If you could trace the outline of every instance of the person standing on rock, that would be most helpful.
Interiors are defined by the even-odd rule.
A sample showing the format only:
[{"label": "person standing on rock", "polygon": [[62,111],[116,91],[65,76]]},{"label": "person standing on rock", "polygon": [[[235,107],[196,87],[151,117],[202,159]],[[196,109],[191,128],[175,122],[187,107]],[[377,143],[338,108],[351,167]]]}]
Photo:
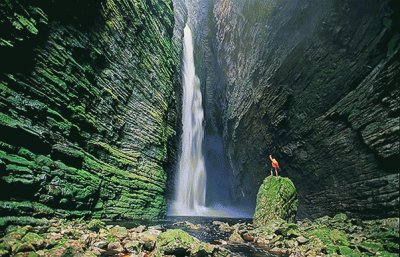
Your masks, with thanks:
[{"label": "person standing on rock", "polygon": [[280,176],[278,174],[278,169],[280,169],[278,161],[270,155],[269,154],[270,161],[271,159],[272,166],[271,170],[270,173],[271,171],[271,176],[273,176],[273,170],[275,170],[275,172],[276,176]]}]

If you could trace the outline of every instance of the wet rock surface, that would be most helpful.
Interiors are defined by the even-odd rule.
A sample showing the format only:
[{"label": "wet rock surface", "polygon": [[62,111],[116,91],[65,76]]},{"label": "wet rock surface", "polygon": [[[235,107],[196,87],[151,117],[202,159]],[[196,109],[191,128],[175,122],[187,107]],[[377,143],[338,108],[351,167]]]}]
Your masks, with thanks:
[{"label": "wet rock surface", "polygon": [[174,74],[179,61],[177,49],[173,43],[173,19],[172,2],[168,0],[146,1],[47,1],[39,3],[19,0],[5,0],[0,2],[0,141],[0,226],[11,224],[39,224],[40,218],[54,216],[75,218],[80,217],[116,218],[159,217],[166,213],[165,196],[168,160],[173,160],[176,115]]},{"label": "wet rock surface", "polygon": [[[397,256],[399,249],[399,218],[365,221],[349,218],[344,214],[338,214],[332,218],[327,216],[314,220],[302,220],[295,223],[288,223],[283,220],[274,220],[256,228],[249,223],[232,220],[225,224],[222,231],[210,219],[198,225],[200,229],[191,229],[184,225],[180,226],[160,222],[160,226],[142,225],[137,226],[109,225],[103,226],[95,233],[91,228],[90,223],[102,223],[96,219],[89,222],[75,220],[71,221],[55,219],[47,221],[45,225],[35,226],[9,226],[4,236],[0,238],[0,256],[171,256],[251,256],[255,257],[268,256],[373,256]],[[212,241],[204,238],[202,233],[215,229]],[[226,233],[228,226],[230,232]]]},{"label": "wet rock surface", "polygon": [[[98,220],[93,220],[89,222],[79,221],[70,221],[57,219],[53,219],[41,226],[9,226],[4,236],[0,238],[0,256],[46,256],[50,257],[63,256],[190,256],[229,256],[229,251],[219,246],[203,242],[180,229],[171,229],[167,230],[161,226],[140,226],[129,228],[117,225],[106,225]],[[93,224],[102,224],[97,232],[93,231]]]},{"label": "wet rock surface", "polygon": [[208,16],[207,25],[194,33],[208,32],[207,36],[198,39],[198,47],[205,53],[198,59],[204,59],[206,121],[222,131],[226,152],[234,175],[232,192],[237,201],[254,202],[259,187],[270,169],[268,154],[272,153],[281,164],[283,175],[288,175],[295,183],[299,196],[299,215],[317,217],[340,211],[366,218],[399,216],[399,178],[396,164],[399,157],[399,107],[398,103],[399,87],[399,45],[398,28],[400,23],[398,4],[392,1],[380,1],[362,5],[356,1],[345,0],[311,1],[273,1],[253,0],[247,1],[217,0],[210,10],[214,14]]}]

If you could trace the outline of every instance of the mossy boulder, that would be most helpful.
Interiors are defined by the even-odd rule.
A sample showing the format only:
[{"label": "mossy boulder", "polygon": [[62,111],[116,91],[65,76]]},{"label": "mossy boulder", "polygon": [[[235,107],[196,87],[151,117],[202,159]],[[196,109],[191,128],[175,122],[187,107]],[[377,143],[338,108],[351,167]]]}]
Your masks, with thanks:
[{"label": "mossy boulder", "polygon": [[0,256],[8,256],[12,249],[12,243],[5,241],[4,241],[0,243]]},{"label": "mossy boulder", "polygon": [[255,211],[253,223],[257,226],[262,226],[266,225],[269,221],[282,219],[288,222],[293,222],[297,213],[297,206],[298,202],[296,189],[292,181],[288,178],[280,177],[270,176],[265,179],[258,192],[257,197],[256,211]]},{"label": "mossy boulder", "polygon": [[317,227],[319,228],[312,229],[308,231],[307,235],[310,237],[318,239],[323,243],[324,247],[323,247],[329,255],[330,254],[335,254],[339,252],[340,251],[340,247],[342,247],[341,251],[346,251],[347,248],[343,248],[343,246],[349,247],[348,246],[350,245],[347,237],[346,234],[341,231],[337,229],[330,229],[326,227]]},{"label": "mossy boulder", "polygon": [[156,246],[157,246],[157,250],[163,254],[168,255],[184,255],[189,253],[192,246],[198,243],[198,240],[191,236],[186,232],[182,230],[178,229],[172,229],[174,230],[169,230],[160,234],[157,239]]},{"label": "mossy boulder", "polygon": [[43,244],[44,242],[44,238],[36,233],[28,232],[22,239],[23,242],[33,245],[35,248],[36,249],[40,248]]},{"label": "mossy boulder", "polygon": [[105,223],[102,221],[97,219],[93,219],[87,224],[87,228],[92,231],[98,232],[100,229],[105,228]]},{"label": "mossy boulder", "polygon": [[156,246],[155,250],[151,256],[171,256],[169,255],[178,256],[189,256],[196,257],[211,256],[215,256],[222,257],[229,256],[230,252],[227,250],[208,243],[201,242],[197,239],[186,232],[182,230],[178,229],[173,229],[162,233],[157,237]]},{"label": "mossy boulder", "polygon": [[118,225],[110,229],[110,235],[116,238],[121,239],[126,238],[128,236],[128,232],[126,228],[124,227],[118,226]]}]

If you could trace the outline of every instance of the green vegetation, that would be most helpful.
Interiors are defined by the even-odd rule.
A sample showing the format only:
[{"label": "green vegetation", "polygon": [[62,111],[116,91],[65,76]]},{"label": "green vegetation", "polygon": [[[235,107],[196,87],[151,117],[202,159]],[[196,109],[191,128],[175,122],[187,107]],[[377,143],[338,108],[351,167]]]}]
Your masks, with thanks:
[{"label": "green vegetation", "polygon": [[264,181],[258,192],[256,210],[254,216],[254,224],[257,226],[262,226],[273,220],[278,220],[282,219],[289,222],[293,221],[297,213],[297,194],[296,189],[292,181],[288,178],[278,177],[272,176],[268,176]]},{"label": "green vegetation", "polygon": [[[0,211],[8,216],[1,219],[0,226],[25,222],[32,225],[39,218],[53,216],[110,219],[155,218],[166,214],[165,198],[166,174],[164,169],[169,152],[168,143],[174,136],[175,113],[174,78],[175,66],[178,62],[177,47],[172,43],[173,14],[170,0],[128,2],[106,1],[103,7],[80,2],[77,8],[103,17],[106,23],[96,25],[82,16],[71,22],[50,12],[62,4],[57,2],[47,4],[5,0],[0,3],[0,45],[10,49],[6,52],[14,55],[0,60],[1,67],[8,67],[0,76],[0,169],[3,173],[0,179],[0,190],[4,200],[0,201]],[[124,37],[123,44],[120,39],[121,33]],[[34,218],[26,218],[31,213]]]}]

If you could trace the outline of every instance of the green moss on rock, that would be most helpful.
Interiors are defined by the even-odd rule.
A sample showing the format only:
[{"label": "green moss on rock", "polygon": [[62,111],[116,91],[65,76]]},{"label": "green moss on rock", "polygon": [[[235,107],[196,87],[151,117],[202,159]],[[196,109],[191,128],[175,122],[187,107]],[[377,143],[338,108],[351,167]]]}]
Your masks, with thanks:
[{"label": "green moss on rock", "polygon": [[[44,3],[15,0],[0,1],[0,50],[2,58],[0,62],[0,169],[3,173],[0,179],[0,211],[9,217],[0,218],[0,227],[13,223],[33,223],[37,218],[54,216],[69,217],[88,217],[114,219],[155,218],[164,216],[166,212],[165,193],[167,178],[165,169],[171,149],[176,119],[175,110],[175,67],[179,62],[177,48],[171,39],[174,22],[171,0],[139,1],[135,2],[108,0],[101,4],[87,4],[83,1],[62,3],[58,1]],[[53,11],[64,5],[70,13],[63,18]],[[91,16],[74,13],[80,11]]]},{"label": "green moss on rock", "polygon": [[36,249],[40,247],[44,242],[44,238],[36,233],[28,232],[22,239],[23,242],[33,245]]},{"label": "green moss on rock", "polygon": [[185,231],[178,229],[172,229],[174,230],[169,230],[160,234],[157,238],[157,243],[156,241],[157,248],[162,254],[167,255],[175,255],[182,254],[180,255],[188,254],[191,248],[197,241]]},{"label": "green moss on rock", "polygon": [[297,213],[297,194],[296,189],[292,181],[288,178],[270,176],[266,178],[261,186],[257,195],[256,211],[255,212],[253,221],[256,226],[262,226],[268,223],[269,221],[282,219],[289,222],[293,222]]},{"label": "green moss on rock", "polygon": [[97,219],[93,219],[87,224],[87,228],[90,230],[98,232],[100,229],[105,228],[105,223],[102,221]]}]

